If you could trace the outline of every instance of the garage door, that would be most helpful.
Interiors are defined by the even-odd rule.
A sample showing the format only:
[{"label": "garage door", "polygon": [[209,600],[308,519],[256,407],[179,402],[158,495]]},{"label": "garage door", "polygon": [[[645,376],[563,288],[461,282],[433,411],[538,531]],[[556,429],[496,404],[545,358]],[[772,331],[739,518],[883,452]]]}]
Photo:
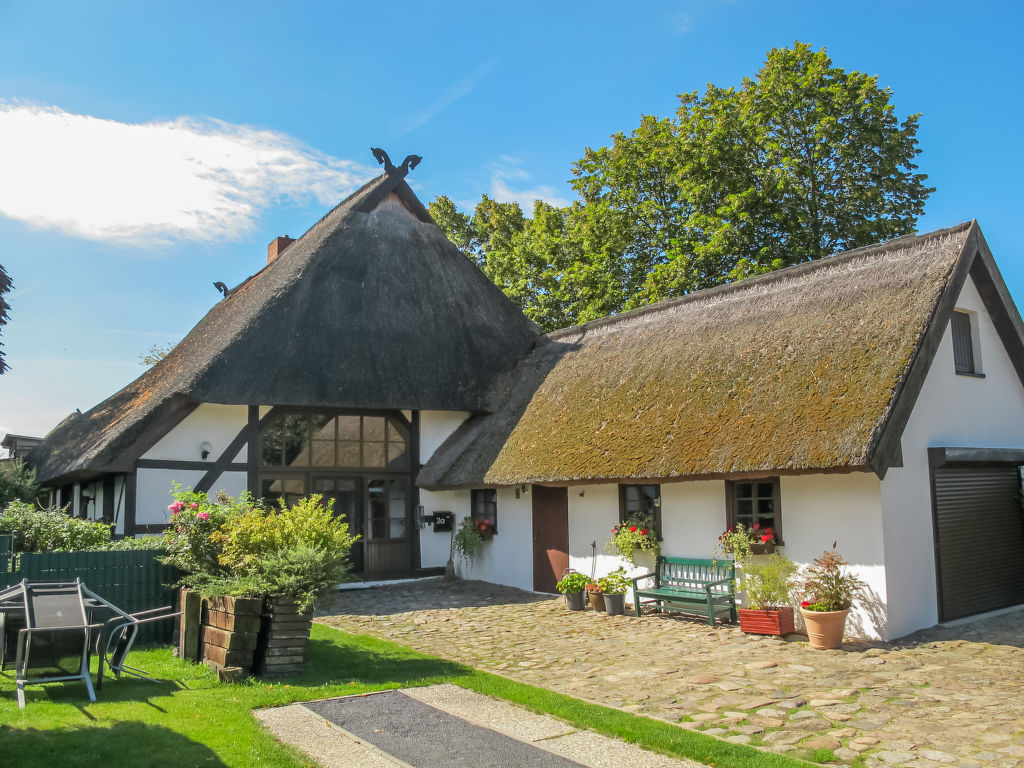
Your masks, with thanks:
[{"label": "garage door", "polygon": [[1018,468],[1013,466],[934,468],[934,482],[938,568],[940,620],[944,621],[1024,603],[1024,519],[1020,499],[1020,477]]}]

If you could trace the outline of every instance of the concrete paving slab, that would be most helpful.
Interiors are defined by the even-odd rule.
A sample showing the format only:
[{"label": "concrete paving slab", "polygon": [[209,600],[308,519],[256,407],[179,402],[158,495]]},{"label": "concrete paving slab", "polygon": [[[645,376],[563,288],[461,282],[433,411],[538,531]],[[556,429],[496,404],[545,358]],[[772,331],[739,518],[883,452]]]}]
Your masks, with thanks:
[{"label": "concrete paving slab", "polygon": [[701,764],[659,755],[621,741],[576,728],[560,720],[450,684],[431,686],[309,702],[256,711],[255,716],[282,741],[296,747],[327,768],[388,768],[429,765],[433,768],[464,766],[513,766],[519,768],[695,768]]}]

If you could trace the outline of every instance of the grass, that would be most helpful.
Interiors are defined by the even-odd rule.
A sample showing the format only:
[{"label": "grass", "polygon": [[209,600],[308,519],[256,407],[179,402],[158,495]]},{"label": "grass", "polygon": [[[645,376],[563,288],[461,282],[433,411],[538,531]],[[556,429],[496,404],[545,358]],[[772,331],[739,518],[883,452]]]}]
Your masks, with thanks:
[{"label": "grass", "polygon": [[277,682],[250,681],[236,685],[221,684],[206,667],[175,659],[166,648],[133,651],[132,662],[168,682],[155,683],[128,678],[117,681],[107,678],[95,704],[88,703],[82,684],[70,683],[28,687],[28,707],[18,710],[10,673],[0,679],[0,755],[17,757],[17,765],[28,768],[52,766],[146,768],[155,764],[165,768],[212,766],[306,768],[309,758],[276,741],[251,714],[252,709],[314,699],[446,681],[565,720],[574,725],[628,741],[664,754],[698,760],[722,768],[793,768],[807,764],[786,756],[730,744],[659,721],[592,704],[416,652],[390,642],[341,632],[315,623],[309,643],[305,673]]}]

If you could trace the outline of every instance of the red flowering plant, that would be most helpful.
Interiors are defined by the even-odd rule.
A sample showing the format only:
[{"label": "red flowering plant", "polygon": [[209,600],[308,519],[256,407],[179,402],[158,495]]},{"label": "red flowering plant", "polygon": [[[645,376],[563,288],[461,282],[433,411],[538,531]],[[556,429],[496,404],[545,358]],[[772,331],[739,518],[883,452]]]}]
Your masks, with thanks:
[{"label": "red flowering plant", "polygon": [[178,483],[172,486],[174,501],[167,507],[170,525],[163,538],[167,553],[163,560],[167,564],[175,566],[188,574],[221,573],[224,569],[218,560],[223,549],[217,536],[222,525],[240,515],[254,504],[248,494],[244,494],[236,500],[220,494],[216,502],[210,500],[207,494],[182,489]]},{"label": "red flowering plant", "polygon": [[730,527],[719,536],[715,551],[715,557],[730,555],[737,561],[741,563],[751,555],[751,545],[776,543],[773,529],[769,527],[762,527],[755,523],[752,527],[748,528],[742,522]]},{"label": "red flowering plant", "polygon": [[848,571],[848,563],[836,550],[835,541],[832,550],[826,551],[804,570],[800,586],[805,596],[800,607],[806,611],[832,612],[850,609],[856,601],[865,595],[866,584]]},{"label": "red flowering plant", "polygon": [[653,516],[646,514],[634,514],[625,521],[618,524],[611,529],[611,538],[604,544],[604,552],[617,555],[636,567],[635,555],[637,550],[654,553],[655,557],[660,553],[660,547],[655,530]]}]

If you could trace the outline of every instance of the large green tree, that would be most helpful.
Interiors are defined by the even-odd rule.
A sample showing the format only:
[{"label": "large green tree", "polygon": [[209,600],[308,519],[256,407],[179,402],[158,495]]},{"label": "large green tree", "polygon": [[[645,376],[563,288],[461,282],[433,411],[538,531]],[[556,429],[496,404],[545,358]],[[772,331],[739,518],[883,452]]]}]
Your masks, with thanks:
[{"label": "large green tree", "polygon": [[[1,264],[0,267],[0,328],[8,322],[9,305],[5,299],[5,295],[12,287],[12,281]],[[4,359],[3,344],[0,342],[0,375],[10,369]]]},{"label": "large green tree", "polygon": [[430,210],[455,243],[542,326],[550,329],[911,233],[931,191],[916,167],[918,114],[899,122],[891,103],[892,91],[878,87],[877,77],[835,67],[826,53],[797,42],[792,48],[772,49],[759,72],[734,89],[708,85],[704,93],[684,93],[674,119],[644,116],[636,130],[614,135],[610,146],[587,150],[572,167],[573,185],[581,200],[564,209],[537,202],[530,220],[515,203],[499,203],[484,196],[471,217],[442,197]]}]

